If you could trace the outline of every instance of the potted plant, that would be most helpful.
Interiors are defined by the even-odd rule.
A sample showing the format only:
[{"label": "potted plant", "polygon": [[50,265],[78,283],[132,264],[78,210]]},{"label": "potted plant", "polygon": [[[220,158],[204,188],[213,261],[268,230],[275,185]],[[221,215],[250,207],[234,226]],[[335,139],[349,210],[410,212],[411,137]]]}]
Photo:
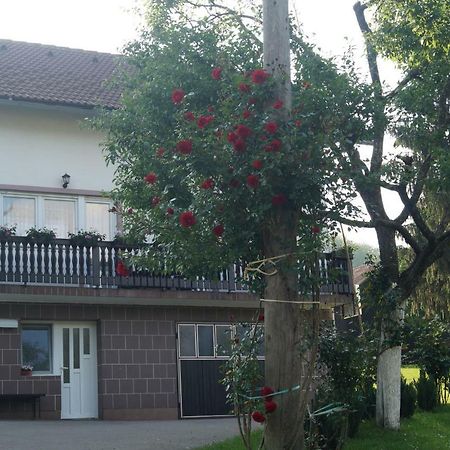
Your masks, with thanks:
[{"label": "potted plant", "polygon": [[105,239],[105,235],[95,231],[91,230],[89,231],[81,230],[76,233],[69,233],[69,238],[71,246],[86,247],[93,247],[97,245],[97,244]]},{"label": "potted plant", "polygon": [[0,226],[0,240],[3,241],[7,241],[13,236],[15,236],[16,232],[16,227],[14,226],[10,227],[6,226]]},{"label": "potted plant", "polygon": [[27,364],[23,364],[21,367],[21,373],[20,371],[21,376],[25,376],[29,377],[33,375],[32,374],[33,366],[28,363]]},{"label": "potted plant", "polygon": [[56,239],[56,235],[54,231],[45,227],[38,229],[32,226],[26,233],[27,238],[29,242],[33,243],[42,244],[49,244]]}]

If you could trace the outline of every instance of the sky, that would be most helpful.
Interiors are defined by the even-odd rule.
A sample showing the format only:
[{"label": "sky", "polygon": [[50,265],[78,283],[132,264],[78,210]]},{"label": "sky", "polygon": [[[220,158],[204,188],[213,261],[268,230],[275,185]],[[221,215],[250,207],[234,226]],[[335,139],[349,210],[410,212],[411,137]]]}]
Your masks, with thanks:
[{"label": "sky", "polygon": [[[142,5],[144,0],[0,0],[0,38],[47,44],[105,52],[118,53],[125,44],[138,36],[137,30],[143,23],[136,12]],[[363,41],[352,8],[356,0],[291,0],[291,5],[307,36],[321,48],[323,54],[327,56],[341,54],[351,45],[355,47],[354,53],[365,70],[364,51]],[[353,241],[367,243],[376,246],[375,234],[372,230],[348,231],[348,238]],[[400,210],[399,201],[392,194],[385,199],[391,216]],[[391,66],[382,64],[381,69],[387,76],[388,84],[392,84],[397,77]]]}]

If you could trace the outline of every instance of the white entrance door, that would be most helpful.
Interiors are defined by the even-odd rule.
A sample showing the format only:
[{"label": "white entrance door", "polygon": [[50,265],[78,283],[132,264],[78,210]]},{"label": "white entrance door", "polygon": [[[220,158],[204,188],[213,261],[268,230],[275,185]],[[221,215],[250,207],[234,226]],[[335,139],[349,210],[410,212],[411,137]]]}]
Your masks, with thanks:
[{"label": "white entrance door", "polygon": [[61,374],[61,419],[98,418],[97,359],[96,323],[80,322],[81,323],[67,323],[55,324],[55,353],[58,357]]}]

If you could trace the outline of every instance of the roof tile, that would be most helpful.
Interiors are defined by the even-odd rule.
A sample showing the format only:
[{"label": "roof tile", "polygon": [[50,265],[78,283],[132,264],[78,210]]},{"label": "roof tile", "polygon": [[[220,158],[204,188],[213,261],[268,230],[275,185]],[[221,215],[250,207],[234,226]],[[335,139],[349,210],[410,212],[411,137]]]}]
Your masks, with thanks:
[{"label": "roof tile", "polygon": [[117,86],[112,86],[105,82],[112,78],[123,58],[119,55],[61,47],[0,39],[0,98],[61,105],[91,108],[98,106],[110,108],[118,108],[122,90]]}]

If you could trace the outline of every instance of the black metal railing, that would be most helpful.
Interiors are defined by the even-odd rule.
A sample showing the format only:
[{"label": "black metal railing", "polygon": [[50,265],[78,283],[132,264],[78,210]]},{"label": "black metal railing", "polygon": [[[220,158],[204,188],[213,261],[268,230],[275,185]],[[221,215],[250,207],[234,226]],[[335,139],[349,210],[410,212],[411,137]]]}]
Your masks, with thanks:
[{"label": "black metal railing", "polygon": [[[247,288],[243,282],[243,265],[234,264],[217,274],[216,279],[208,279],[202,276],[187,278],[180,274],[167,275],[138,269],[131,267],[126,275],[118,273],[117,267],[124,250],[134,255],[140,251],[139,247],[119,244],[112,242],[100,242],[94,246],[73,245],[69,239],[56,239],[49,243],[30,242],[26,237],[13,236],[0,241],[0,283],[55,285],[112,288],[120,287],[127,288],[154,288],[202,291],[247,292]],[[320,292],[347,295],[353,293],[349,278],[349,268],[347,259],[330,254],[322,254],[319,258],[321,285]]]}]

